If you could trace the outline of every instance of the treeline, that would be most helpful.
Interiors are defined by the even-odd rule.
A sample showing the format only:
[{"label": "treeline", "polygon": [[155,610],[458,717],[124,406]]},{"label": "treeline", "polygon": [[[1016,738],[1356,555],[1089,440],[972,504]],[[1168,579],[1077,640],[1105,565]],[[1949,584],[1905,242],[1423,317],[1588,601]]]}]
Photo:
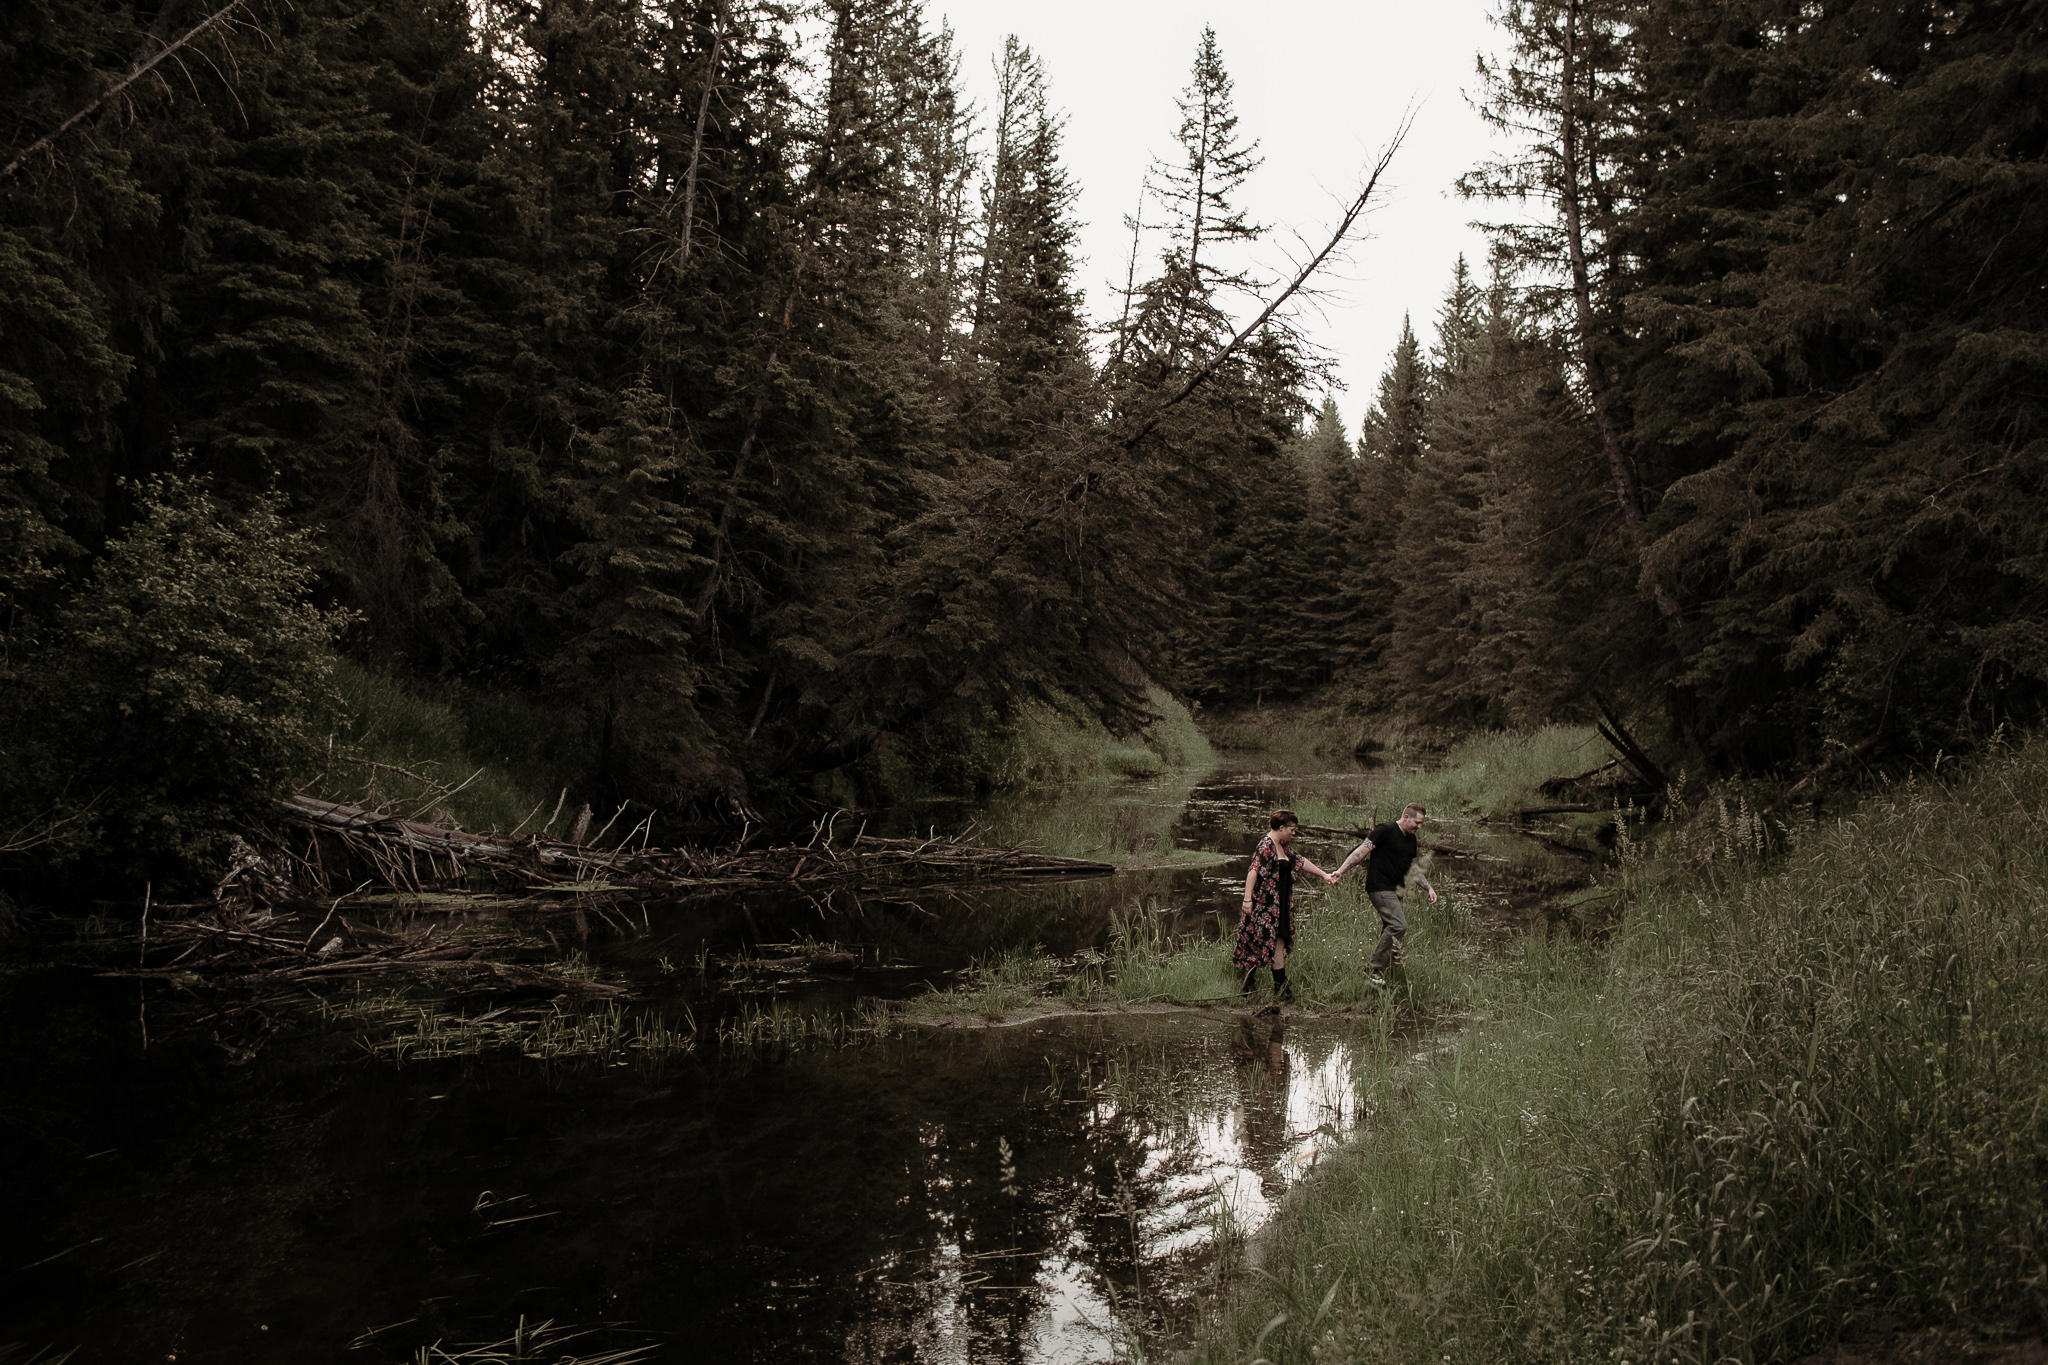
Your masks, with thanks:
[{"label": "treeline", "polygon": [[[1521,723],[1571,714],[1604,692],[1649,714],[1692,762],[1798,779],[1873,758],[1964,747],[2005,721],[2037,722],[2048,665],[2048,489],[2048,169],[2048,6],[2037,3],[1879,5],[1508,0],[1498,11],[1513,51],[1483,71],[1484,112],[1518,144],[1512,155],[1461,177],[1467,195],[1513,208],[1481,279],[1459,265],[1428,353],[1401,337],[1347,466],[1328,417],[1295,452],[1306,473],[1345,467],[1295,542],[1288,590],[1269,593],[1292,658],[1331,665],[1262,675],[1293,694],[1346,677],[1375,705],[1444,722]],[[1242,689],[1243,671],[1210,675],[1213,691]],[[1281,496],[1264,505],[1283,522],[1292,506]]]},{"label": "treeline", "polygon": [[[1506,5],[1517,56],[1492,76],[1492,111],[1528,148],[1466,180],[1477,194],[1534,197],[1558,212],[1503,233],[1486,277],[1457,276],[1429,353],[1405,336],[1354,448],[1327,401],[1318,358],[1280,319],[1227,347],[1247,300],[1278,285],[1248,271],[1256,147],[1239,133],[1223,54],[1203,35],[1144,218],[1164,252],[1133,250],[1118,316],[1091,325],[1075,287],[1073,199],[1056,102],[1034,54],[1012,41],[988,108],[969,107],[953,40],[910,0],[645,5],[637,0],[302,0],[288,6],[26,0],[0,18],[0,571],[6,845],[44,867],[112,847],[140,868],[210,846],[318,742],[279,711],[321,693],[319,638],[395,677],[544,698],[582,742],[591,789],[677,809],[765,801],[890,747],[937,768],[1034,699],[1076,706],[1121,729],[1144,719],[1147,680],[1220,703],[1331,693],[1425,718],[1486,723],[1570,714],[1598,690],[1659,715],[1709,763],[1809,768],[1848,748],[1947,744],[2034,704],[2045,665],[2039,480],[2044,242],[2039,6]],[[171,766],[173,728],[212,758]]]}]

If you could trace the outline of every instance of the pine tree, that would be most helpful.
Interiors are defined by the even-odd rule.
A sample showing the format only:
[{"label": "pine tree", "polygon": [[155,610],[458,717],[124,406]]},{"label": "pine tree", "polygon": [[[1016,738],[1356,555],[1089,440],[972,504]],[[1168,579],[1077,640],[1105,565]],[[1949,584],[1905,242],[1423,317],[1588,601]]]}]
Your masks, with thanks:
[{"label": "pine tree", "polygon": [[[1625,205],[1618,163],[1628,148],[1627,84],[1622,72],[1632,20],[1631,0],[1505,0],[1498,18],[1515,42],[1506,66],[1481,65],[1490,96],[1481,111],[1495,127],[1519,136],[1535,133],[1536,140],[1511,158],[1490,163],[1459,179],[1466,195],[1524,202],[1532,197],[1555,206],[1556,220],[1534,228],[1520,223],[1495,227],[1496,246],[1519,268],[1536,265],[1565,281],[1546,301],[1563,335],[1568,336],[1587,403],[1601,434],[1601,451],[1618,509],[1639,558],[1647,535],[1644,521],[1652,500],[1642,487],[1634,435],[1614,378],[1625,336],[1620,300],[1630,287],[1630,256],[1617,242],[1617,217]],[[1641,586],[1672,630],[1683,624],[1684,611],[1669,585],[1645,573]]]},{"label": "pine tree", "polygon": [[974,371],[965,381],[974,397],[967,442],[976,449],[995,452],[1058,438],[1088,415],[1090,381],[1079,296],[1072,283],[1075,192],[1060,161],[1061,121],[1050,112],[1041,63],[1012,36],[1001,58],[994,156],[984,197],[983,258],[977,276],[972,348]]},{"label": "pine tree", "polygon": [[1412,713],[1432,719],[1479,719],[1490,700],[1477,690],[1466,659],[1472,640],[1470,604],[1460,582],[1475,535],[1480,475],[1486,458],[1493,398],[1491,365],[1495,328],[1483,295],[1461,255],[1438,319],[1438,341],[1432,352],[1423,446],[1406,482],[1395,546],[1393,626],[1387,649],[1388,671]]},{"label": "pine tree", "polygon": [[1361,643],[1350,627],[1366,610],[1355,568],[1361,537],[1358,464],[1333,396],[1326,394],[1312,426],[1292,450],[1309,503],[1297,535],[1301,553],[1300,603],[1313,666],[1313,687],[1323,687],[1344,676],[1355,676],[1364,664]]},{"label": "pine tree", "polygon": [[1625,249],[1645,262],[1631,307],[1644,332],[1626,391],[1671,487],[1656,519],[1652,569],[1667,579],[1681,574],[1706,606],[1677,688],[1701,743],[1736,763],[1812,766],[1845,754],[1956,743],[2015,706],[2037,706],[2048,670],[2037,641],[2048,600],[2038,571],[2044,534],[2023,455],[2042,425],[2037,341],[2048,325],[2041,280],[2048,227],[2026,182],[2045,152],[2037,105],[2015,82],[2041,60],[2039,16],[2024,5],[1847,7],[1789,15],[1771,7],[1646,5],[1633,52],[1645,101]]},{"label": "pine tree", "polygon": [[1230,248],[1255,242],[1265,230],[1250,221],[1235,199],[1259,164],[1256,145],[1238,139],[1233,84],[1223,65],[1213,28],[1205,27],[1188,84],[1176,101],[1181,117],[1175,136],[1181,150],[1177,160],[1156,162],[1148,177],[1170,243],[1161,261],[1161,273],[1138,288],[1137,308],[1129,311],[1128,335],[1117,340],[1125,371],[1114,379],[1151,387],[1209,355],[1232,331],[1218,292],[1252,290],[1258,283],[1240,267],[1230,264]]}]

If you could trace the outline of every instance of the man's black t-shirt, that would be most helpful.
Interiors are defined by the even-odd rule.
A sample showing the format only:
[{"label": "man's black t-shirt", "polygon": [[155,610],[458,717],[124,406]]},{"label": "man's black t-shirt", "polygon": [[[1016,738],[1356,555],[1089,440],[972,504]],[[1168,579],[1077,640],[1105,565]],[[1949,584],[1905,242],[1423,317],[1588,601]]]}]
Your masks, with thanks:
[{"label": "man's black t-shirt", "polygon": [[1367,837],[1374,847],[1367,861],[1368,870],[1366,889],[1368,893],[1400,890],[1417,855],[1418,842],[1415,836],[1402,830],[1398,824],[1389,822],[1373,828]]}]

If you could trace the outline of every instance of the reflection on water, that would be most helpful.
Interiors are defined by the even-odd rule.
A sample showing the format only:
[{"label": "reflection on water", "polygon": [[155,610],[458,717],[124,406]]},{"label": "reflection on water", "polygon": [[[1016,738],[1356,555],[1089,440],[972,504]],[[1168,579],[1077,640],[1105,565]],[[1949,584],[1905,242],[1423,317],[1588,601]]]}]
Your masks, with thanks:
[{"label": "reflection on water", "polygon": [[750,1066],[568,1067],[543,1075],[529,1064],[362,1066],[273,1074],[250,1089],[216,1075],[192,1102],[151,1106],[159,1131],[109,1134],[114,1152],[57,1159],[30,1261],[87,1244],[14,1277],[9,1315],[19,1334],[86,1346],[89,1359],[305,1361],[378,1326],[393,1358],[431,1340],[483,1340],[517,1318],[624,1323],[671,1344],[674,1360],[1092,1361],[1110,1358],[1119,1320],[1175,1318],[1213,1283],[1207,1252],[1222,1221],[1249,1232],[1358,1119],[1356,1077],[1370,1027],[1362,1022],[1281,1023],[1221,1015],[1048,1021],[1016,1029],[920,1037]]},{"label": "reflection on water", "polygon": [[[656,1341],[668,1360],[1079,1362],[1110,1359],[1133,1324],[1155,1332],[1215,1289],[1212,1251],[1221,1231],[1249,1234],[1360,1120],[1359,1078],[1387,1045],[1375,1021],[1208,1013],[1074,1018],[745,1058],[700,1051],[665,1062],[539,1062],[503,1054],[393,1066],[330,1029],[281,1038],[251,1068],[227,1069],[201,1036],[137,1052],[133,990],[51,974],[0,999],[0,1029],[41,1044],[0,1054],[0,1160],[39,1179],[8,1182],[0,1208],[16,1256],[0,1289],[7,1338],[84,1347],[79,1359],[277,1362],[335,1359],[407,1359],[422,1344],[501,1339],[518,1319],[620,1325],[584,1345]],[[838,1006],[942,986],[978,955],[1024,945],[1064,954],[1104,945],[1114,916],[1141,904],[1187,932],[1215,932],[1242,876],[1242,862],[1053,886],[883,898],[758,896],[646,909],[632,926],[560,919],[547,930],[632,982],[648,1008],[713,1015],[749,993]],[[1118,788],[1099,802],[1021,803],[979,817],[992,837],[1080,851],[1060,828],[1098,828],[1130,850],[1252,849],[1268,809],[1306,791],[1371,804],[1374,774],[1170,778]],[[712,969],[799,940],[857,948],[859,974],[835,981]]]},{"label": "reflection on water", "polygon": [[845,1346],[848,1360],[1092,1362],[1109,1358],[1133,1320],[1153,1323],[1215,1288],[1208,1253],[1221,1226],[1243,1235],[1263,1225],[1288,1187],[1310,1173],[1320,1152],[1356,1126],[1360,1040],[1357,1026],[1205,1017],[1106,1026],[1096,1021],[1049,1022],[991,1042],[983,1063],[1004,1077],[1042,1066],[1051,1079],[1006,1118],[1007,1131],[992,1136],[988,1114],[918,1129],[925,1226],[856,1273],[877,1292]]}]

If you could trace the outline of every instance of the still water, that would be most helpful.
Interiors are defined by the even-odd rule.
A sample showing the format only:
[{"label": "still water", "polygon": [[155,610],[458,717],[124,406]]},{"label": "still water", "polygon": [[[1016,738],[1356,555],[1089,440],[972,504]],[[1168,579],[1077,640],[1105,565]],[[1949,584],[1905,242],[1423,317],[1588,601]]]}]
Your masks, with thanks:
[{"label": "still water", "polygon": [[[1218,1245],[1239,1247],[1361,1122],[1360,1072],[1412,1043],[1370,1018],[1290,1014],[1284,1021],[1223,1010],[1069,1016],[983,1028],[915,1028],[886,1039],[747,1052],[701,1047],[658,1058],[541,1060],[505,1053],[400,1062],[368,1052],[348,1021],[298,1023],[272,1038],[250,1065],[228,1067],[201,1018],[141,1049],[149,998],[61,962],[15,974],[0,1012],[12,1044],[0,1081],[0,1152],[10,1172],[0,1341],[80,1349],[76,1361],[408,1361],[422,1344],[499,1341],[523,1318],[599,1328],[573,1348],[590,1353],[644,1343],[663,1361],[1094,1362],[1127,1356],[1130,1335],[1183,1336],[1217,1293]],[[555,917],[546,931],[636,992],[636,1008],[704,1021],[775,998],[816,1010],[944,988],[987,955],[1025,946],[1087,962],[1120,915],[1150,915],[1170,934],[1220,934],[1269,809],[1314,798],[1355,808],[1358,823],[1387,818],[1400,803],[1383,772],[1222,770],[985,809],[894,812],[894,832],[920,826],[1076,854],[1128,856],[1151,869],[1058,886],[878,899],[741,898],[636,908],[631,918]],[[734,970],[745,959],[827,942],[859,953],[859,971],[840,977]],[[1459,860],[1473,896],[1500,895],[1503,851]],[[1233,859],[1188,865],[1203,850]]]}]

